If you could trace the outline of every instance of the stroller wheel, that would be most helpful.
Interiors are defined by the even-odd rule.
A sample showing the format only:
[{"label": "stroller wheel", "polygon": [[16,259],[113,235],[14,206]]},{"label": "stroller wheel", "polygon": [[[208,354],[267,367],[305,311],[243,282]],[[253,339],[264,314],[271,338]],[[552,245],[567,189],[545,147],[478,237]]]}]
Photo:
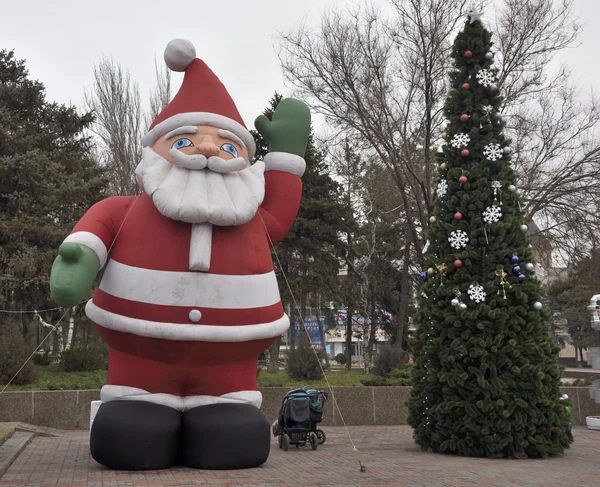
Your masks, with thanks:
[{"label": "stroller wheel", "polygon": [[278,443],[280,450],[282,447],[283,436],[281,433],[278,437]]},{"label": "stroller wheel", "polygon": [[316,433],[312,432],[311,431],[309,438],[312,450],[316,450],[318,446],[318,439]]},{"label": "stroller wheel", "polygon": [[316,432],[318,440],[318,444],[324,444],[326,440],[326,435],[324,431],[320,429],[317,429]]},{"label": "stroller wheel", "polygon": [[288,435],[287,434],[283,434],[282,437],[282,448],[284,451],[288,451],[290,444],[290,439]]}]

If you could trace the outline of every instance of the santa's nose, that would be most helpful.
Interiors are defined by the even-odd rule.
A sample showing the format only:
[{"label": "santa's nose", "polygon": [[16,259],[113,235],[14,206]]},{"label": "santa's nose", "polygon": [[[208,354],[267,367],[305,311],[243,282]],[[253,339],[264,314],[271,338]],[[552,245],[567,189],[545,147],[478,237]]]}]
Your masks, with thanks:
[{"label": "santa's nose", "polygon": [[215,156],[219,154],[219,149],[210,138],[205,138],[202,142],[195,146],[195,153],[201,154],[207,157]]}]

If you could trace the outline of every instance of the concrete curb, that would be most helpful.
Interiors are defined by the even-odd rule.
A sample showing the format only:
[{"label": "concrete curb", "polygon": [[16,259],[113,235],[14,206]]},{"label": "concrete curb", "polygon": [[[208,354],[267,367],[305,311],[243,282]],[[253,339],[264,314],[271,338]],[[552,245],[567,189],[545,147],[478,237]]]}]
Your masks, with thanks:
[{"label": "concrete curb", "polygon": [[0,447],[0,479],[13,462],[29,443],[35,435],[34,433],[21,431],[15,431]]}]

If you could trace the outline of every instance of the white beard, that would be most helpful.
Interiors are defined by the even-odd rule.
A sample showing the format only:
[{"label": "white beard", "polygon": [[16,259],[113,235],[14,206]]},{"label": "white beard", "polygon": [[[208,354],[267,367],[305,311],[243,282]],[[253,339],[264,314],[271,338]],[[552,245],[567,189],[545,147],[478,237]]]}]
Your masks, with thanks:
[{"label": "white beard", "polygon": [[142,159],[135,171],[138,184],[150,196],[159,212],[168,218],[193,224],[206,223],[221,226],[242,225],[253,218],[264,198],[265,188],[264,172],[265,168],[264,162],[260,161],[242,170],[222,173],[223,169],[218,172],[211,170],[211,158],[209,158],[206,168],[197,170],[171,164],[150,147],[145,147],[142,152]]}]

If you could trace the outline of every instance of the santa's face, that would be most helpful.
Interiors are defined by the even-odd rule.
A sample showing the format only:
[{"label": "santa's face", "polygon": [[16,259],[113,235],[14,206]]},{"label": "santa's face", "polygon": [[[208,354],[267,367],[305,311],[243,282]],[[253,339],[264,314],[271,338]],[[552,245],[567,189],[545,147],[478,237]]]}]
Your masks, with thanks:
[{"label": "santa's face", "polygon": [[209,169],[218,172],[229,172],[245,168],[248,164],[248,150],[241,139],[229,131],[206,125],[180,127],[159,138],[152,147],[154,151],[173,164],[190,169],[202,169],[208,165]]},{"label": "santa's face", "polygon": [[159,138],[152,147],[145,147],[142,152],[142,160],[136,170],[138,182],[145,192],[151,196],[156,207],[164,216],[189,223],[208,223],[225,226],[244,224],[252,219],[264,197],[264,164],[260,162],[250,166],[248,162],[248,151],[241,139],[229,131],[210,126],[200,125],[178,128]]}]

